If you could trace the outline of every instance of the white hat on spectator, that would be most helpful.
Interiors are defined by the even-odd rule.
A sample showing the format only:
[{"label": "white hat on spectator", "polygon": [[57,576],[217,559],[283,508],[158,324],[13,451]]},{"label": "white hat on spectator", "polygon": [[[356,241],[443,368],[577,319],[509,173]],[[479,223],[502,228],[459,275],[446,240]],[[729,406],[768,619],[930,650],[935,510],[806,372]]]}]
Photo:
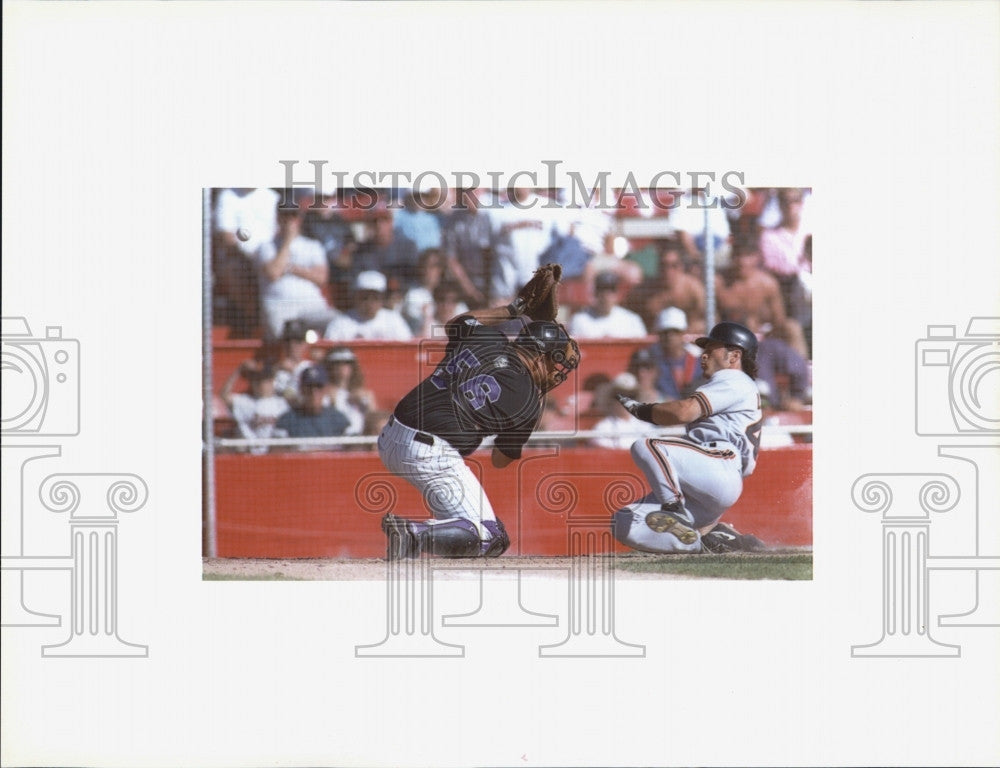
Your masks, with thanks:
[{"label": "white hat on spectator", "polygon": [[685,312],[677,307],[666,307],[659,315],[656,326],[656,331],[661,332],[669,330],[673,330],[686,331],[688,326]]},{"label": "white hat on spectator", "polygon": [[373,270],[367,270],[358,274],[355,280],[354,288],[358,291],[372,291],[380,293],[385,293],[387,289],[387,278],[381,272]]}]

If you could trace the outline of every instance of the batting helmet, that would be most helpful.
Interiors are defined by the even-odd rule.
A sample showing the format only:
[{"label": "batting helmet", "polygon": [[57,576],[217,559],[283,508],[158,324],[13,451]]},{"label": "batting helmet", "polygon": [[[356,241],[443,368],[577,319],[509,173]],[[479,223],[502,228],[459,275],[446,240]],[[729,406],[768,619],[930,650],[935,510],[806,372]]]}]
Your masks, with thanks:
[{"label": "batting helmet", "polygon": [[564,381],[568,374],[578,366],[580,359],[579,348],[575,340],[571,338],[563,325],[550,321],[533,321],[523,328],[514,340],[515,344],[535,351],[544,356],[556,367],[556,383]]},{"label": "batting helmet", "polygon": [[710,342],[714,341],[729,346],[737,347],[743,351],[746,357],[752,360],[756,358],[758,343],[755,335],[749,329],[742,325],[734,322],[720,322],[713,327],[707,337],[699,337],[695,342],[699,347],[703,348]]}]

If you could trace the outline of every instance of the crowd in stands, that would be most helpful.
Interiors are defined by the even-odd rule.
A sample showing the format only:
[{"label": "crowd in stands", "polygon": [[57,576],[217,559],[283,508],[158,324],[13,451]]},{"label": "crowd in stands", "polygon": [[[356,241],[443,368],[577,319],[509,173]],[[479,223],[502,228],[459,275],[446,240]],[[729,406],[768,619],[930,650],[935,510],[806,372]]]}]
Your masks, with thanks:
[{"label": "crowd in stands", "polygon": [[[267,353],[243,364],[219,393],[237,423],[236,436],[306,436],[374,434],[387,416],[367,394],[350,343],[359,340],[404,341],[432,336],[434,329],[464,310],[508,303],[540,264],[555,260],[564,266],[561,319],[577,339],[657,337],[636,355],[619,377],[605,383],[605,390],[635,393],[642,400],[682,397],[699,385],[698,349],[690,342],[707,331],[708,297],[714,295],[714,319],[743,322],[760,338],[760,389],[768,407],[793,411],[810,405],[812,252],[808,188],[747,189],[741,206],[706,206],[702,190],[674,190],[673,207],[655,206],[631,194],[632,205],[611,210],[563,205],[558,190],[518,189],[499,193],[486,190],[381,190],[376,201],[349,190],[317,199],[302,194],[286,207],[279,189],[216,189],[212,222],[213,324],[228,327],[231,339],[260,338]],[[709,224],[715,268],[711,293],[705,289],[706,218]],[[340,344],[319,361],[308,354],[307,337]],[[614,434],[624,416],[608,407],[606,428]],[[654,219],[657,227],[629,230],[628,219]],[[234,393],[234,385],[242,375],[250,393]]]}]

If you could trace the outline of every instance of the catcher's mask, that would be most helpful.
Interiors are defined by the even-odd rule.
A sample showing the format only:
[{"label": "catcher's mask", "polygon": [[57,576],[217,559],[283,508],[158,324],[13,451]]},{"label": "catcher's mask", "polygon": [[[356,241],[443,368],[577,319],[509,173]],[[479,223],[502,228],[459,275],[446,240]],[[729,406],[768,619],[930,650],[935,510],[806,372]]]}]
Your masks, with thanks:
[{"label": "catcher's mask", "polygon": [[547,321],[534,321],[525,326],[515,339],[515,344],[536,352],[547,361],[552,372],[546,391],[565,381],[569,374],[580,364],[580,353],[578,344],[571,338],[563,325],[555,322]]}]

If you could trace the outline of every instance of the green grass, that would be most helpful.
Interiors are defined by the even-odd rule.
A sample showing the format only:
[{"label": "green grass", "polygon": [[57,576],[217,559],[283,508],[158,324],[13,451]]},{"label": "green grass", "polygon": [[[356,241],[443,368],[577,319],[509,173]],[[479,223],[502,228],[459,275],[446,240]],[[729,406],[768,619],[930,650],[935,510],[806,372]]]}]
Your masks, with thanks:
[{"label": "green grass", "polygon": [[723,555],[689,554],[654,556],[616,557],[616,569],[641,573],[660,573],[701,578],[735,579],[742,580],[812,580],[812,553],[731,553]]}]

